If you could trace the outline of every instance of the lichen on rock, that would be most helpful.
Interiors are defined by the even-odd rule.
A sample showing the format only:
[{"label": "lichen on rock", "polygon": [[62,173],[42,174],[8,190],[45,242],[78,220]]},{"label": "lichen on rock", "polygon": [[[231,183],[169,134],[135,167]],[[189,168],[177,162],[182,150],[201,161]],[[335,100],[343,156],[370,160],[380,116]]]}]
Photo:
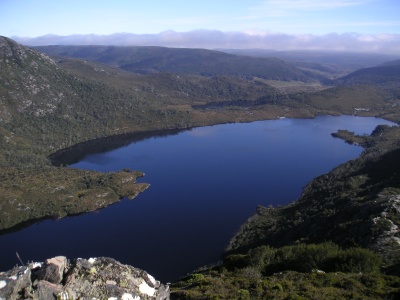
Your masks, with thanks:
[{"label": "lichen on rock", "polygon": [[80,258],[70,261],[65,257],[59,256],[46,260],[44,264],[31,263],[27,266],[16,267],[9,271],[0,273],[0,299],[63,299],[67,300],[80,299],[101,299],[126,300],[131,299],[138,300],[143,299],[168,300],[170,294],[168,285],[163,285],[152,276],[146,272],[128,265],[124,265],[114,259],[104,257],[85,259]]}]

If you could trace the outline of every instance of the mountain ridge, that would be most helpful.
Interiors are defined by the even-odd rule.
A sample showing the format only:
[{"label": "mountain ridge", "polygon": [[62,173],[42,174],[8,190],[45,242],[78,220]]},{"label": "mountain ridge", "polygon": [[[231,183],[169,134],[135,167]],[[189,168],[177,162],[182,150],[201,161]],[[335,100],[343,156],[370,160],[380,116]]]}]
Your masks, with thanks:
[{"label": "mountain ridge", "polygon": [[172,48],[149,46],[134,47],[130,46],[40,46],[34,48],[53,56],[64,56],[91,60],[112,65],[133,72],[145,74],[155,72],[168,72],[178,74],[194,74],[206,76],[218,76],[222,75],[246,77],[260,77],[266,79],[308,81],[316,80],[298,69],[276,58],[261,58],[241,56],[226,53],[219,51],[200,49]]}]

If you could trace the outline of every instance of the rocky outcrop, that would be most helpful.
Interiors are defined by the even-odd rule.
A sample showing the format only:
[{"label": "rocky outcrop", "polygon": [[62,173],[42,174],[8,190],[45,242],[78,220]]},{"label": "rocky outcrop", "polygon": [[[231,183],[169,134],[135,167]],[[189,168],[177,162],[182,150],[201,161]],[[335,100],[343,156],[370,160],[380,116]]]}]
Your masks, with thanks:
[{"label": "rocky outcrop", "polygon": [[70,262],[66,257],[60,256],[46,260],[44,263],[31,263],[27,266],[22,266],[16,267],[9,271],[0,273],[0,300],[27,299],[61,299],[65,300],[80,299],[137,300],[143,299],[166,300],[170,299],[169,286],[162,284],[146,272],[128,265],[124,265],[114,259],[105,257],[85,259],[78,258]]}]

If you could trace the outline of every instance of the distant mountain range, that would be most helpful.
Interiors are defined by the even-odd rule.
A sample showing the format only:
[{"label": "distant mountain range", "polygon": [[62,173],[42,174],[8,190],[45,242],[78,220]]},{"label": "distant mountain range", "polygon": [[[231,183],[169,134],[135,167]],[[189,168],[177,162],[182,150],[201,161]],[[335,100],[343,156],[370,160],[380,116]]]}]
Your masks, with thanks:
[{"label": "distant mountain range", "polygon": [[252,78],[256,77],[269,80],[313,82],[319,81],[325,84],[341,85],[358,84],[377,84],[382,81],[389,82],[396,81],[398,77],[398,61],[387,61],[397,56],[390,55],[345,53],[340,55],[336,53],[318,52],[283,52],[260,50],[226,50],[218,51],[202,49],[155,47],[110,46],[40,46],[34,48],[53,57],[67,57],[87,60],[106,64],[126,70],[133,73],[144,74],[158,73],[193,74],[210,77],[215,76],[230,76],[246,78]]},{"label": "distant mountain range", "polygon": [[103,63],[118,67],[131,72],[144,74],[153,73],[166,72],[178,74],[195,74],[205,76],[219,76],[221,75],[243,77],[258,77],[266,79],[290,81],[291,80],[309,82],[316,79],[294,66],[276,58],[265,58],[228,54],[223,52],[203,49],[191,49],[156,47],[127,47],[105,46],[42,46],[34,48],[51,56],[64,56],[94,61]]},{"label": "distant mountain range", "polygon": [[393,54],[364,53],[348,52],[326,51],[275,51],[259,49],[221,49],[221,51],[234,54],[257,57],[275,57],[283,60],[303,70],[313,72],[327,78],[331,79],[341,77],[359,69],[376,66],[386,62],[395,60],[399,58],[399,55]]},{"label": "distant mountain range", "polygon": [[223,32],[216,30],[195,30],[187,32],[177,32],[169,30],[155,34],[146,34],[116,33],[108,35],[84,34],[80,34],[61,36],[51,34],[32,38],[26,37],[14,37],[15,40],[21,44],[33,46],[48,45],[104,45],[127,46],[157,46],[181,48],[230,49],[264,49],[284,51],[298,51],[298,49],[307,50],[311,52],[320,51],[336,53],[352,52],[362,54],[367,53],[389,53],[397,55],[399,47],[399,35],[395,34],[387,34],[384,39],[380,36],[352,33],[337,34],[331,33],[324,35],[313,35],[309,34],[293,35],[269,32],[255,32],[251,33],[239,32]]}]

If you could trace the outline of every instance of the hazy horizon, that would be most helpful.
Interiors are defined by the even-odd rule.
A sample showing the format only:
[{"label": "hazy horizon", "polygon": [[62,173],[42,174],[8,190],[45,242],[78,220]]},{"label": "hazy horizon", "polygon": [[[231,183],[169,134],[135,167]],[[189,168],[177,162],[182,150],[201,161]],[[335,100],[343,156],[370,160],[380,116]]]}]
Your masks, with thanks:
[{"label": "hazy horizon", "polygon": [[291,50],[342,51],[396,54],[400,52],[400,20],[397,15],[400,10],[400,2],[396,0],[266,0],[235,1],[227,0],[213,1],[209,0],[195,1],[172,0],[166,3],[160,0],[154,0],[150,2],[121,0],[110,1],[80,0],[63,1],[41,0],[1,0],[0,5],[0,35],[6,36],[24,44],[33,46],[54,44],[63,45],[121,45],[208,48]]},{"label": "hazy horizon", "polygon": [[307,51],[367,53],[390,54],[395,55],[400,53],[400,35],[394,35],[389,39],[381,39],[378,37],[366,36],[353,33],[339,35],[337,34],[330,34],[322,36],[306,35],[298,36],[282,34],[250,35],[238,32],[224,32],[208,30],[197,30],[189,32],[179,32],[169,31],[158,34],[141,34],[119,33],[107,35],[96,35],[92,34],[59,36],[50,34],[34,38],[14,37],[9,37],[20,43],[30,46],[61,45],[101,45],[124,46],[158,46],[182,48],[229,49],[258,49],[276,51]]}]

